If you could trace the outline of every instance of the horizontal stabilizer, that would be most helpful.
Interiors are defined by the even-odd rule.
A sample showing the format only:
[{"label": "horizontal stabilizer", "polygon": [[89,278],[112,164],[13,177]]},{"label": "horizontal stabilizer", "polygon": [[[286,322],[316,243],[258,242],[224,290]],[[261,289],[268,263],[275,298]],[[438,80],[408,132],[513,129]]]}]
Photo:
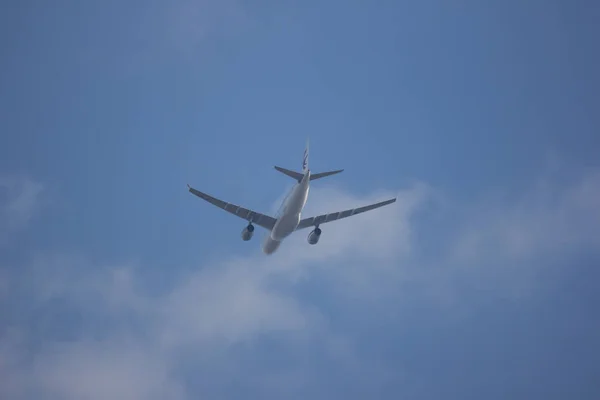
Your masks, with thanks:
[{"label": "horizontal stabilizer", "polygon": [[301,181],[303,174],[293,171],[280,167],[276,166],[274,168],[278,171],[298,181]]},{"label": "horizontal stabilizer", "polygon": [[345,170],[342,169],[340,170],[338,170],[325,172],[313,174],[312,173],[310,179],[311,181],[314,180],[319,179],[324,177],[336,174],[341,172]]},{"label": "horizontal stabilizer", "polygon": [[[277,166],[273,167],[278,171],[300,182],[304,175],[301,173],[293,171]],[[339,173],[343,171],[343,169],[339,170],[331,171],[326,172],[311,174],[310,179],[311,181]]]}]

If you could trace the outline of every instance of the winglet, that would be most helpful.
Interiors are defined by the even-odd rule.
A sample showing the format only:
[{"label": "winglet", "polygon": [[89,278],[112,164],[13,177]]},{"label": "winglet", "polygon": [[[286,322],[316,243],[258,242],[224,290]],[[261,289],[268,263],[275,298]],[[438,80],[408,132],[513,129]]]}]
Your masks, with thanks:
[{"label": "winglet", "polygon": [[190,189],[191,189],[190,185],[188,184],[186,184],[189,190]]}]

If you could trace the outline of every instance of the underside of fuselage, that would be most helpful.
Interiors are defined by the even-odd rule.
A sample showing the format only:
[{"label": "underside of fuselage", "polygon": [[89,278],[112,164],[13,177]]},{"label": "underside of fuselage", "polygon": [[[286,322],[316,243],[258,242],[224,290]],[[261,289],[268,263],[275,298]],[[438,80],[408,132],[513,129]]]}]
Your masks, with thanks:
[{"label": "underside of fuselage", "polygon": [[270,237],[274,240],[280,241],[295,231],[298,224],[300,220],[300,213],[295,215],[284,215],[279,219],[277,221],[273,229],[270,234]]},{"label": "underside of fuselage", "polygon": [[301,212],[304,207],[308,196],[309,188],[310,172],[308,171],[303,180],[296,185],[290,194],[286,199],[282,207],[282,213],[278,219],[263,245],[263,251],[267,254],[271,254],[277,250],[280,245],[282,240],[291,234],[295,231],[301,219]]},{"label": "underside of fuselage", "polygon": [[271,238],[270,235],[267,235],[263,244],[262,249],[265,254],[269,255],[274,253],[279,247],[281,245],[281,241],[278,241]]}]

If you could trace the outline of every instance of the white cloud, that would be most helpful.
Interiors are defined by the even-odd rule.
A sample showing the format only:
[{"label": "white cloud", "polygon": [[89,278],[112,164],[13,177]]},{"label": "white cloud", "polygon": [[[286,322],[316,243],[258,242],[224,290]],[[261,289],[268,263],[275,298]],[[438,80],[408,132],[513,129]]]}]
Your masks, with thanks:
[{"label": "white cloud", "polygon": [[469,219],[460,232],[455,250],[455,256],[462,261],[475,261],[490,254],[498,254],[507,259],[521,259],[538,255],[543,252],[550,254],[570,249],[577,250],[583,247],[600,247],[600,173],[592,172],[563,187],[557,187],[553,182],[541,181],[514,204],[492,203],[478,209]]},{"label": "white cloud", "polygon": [[[45,392],[58,398],[195,398],[202,396],[229,397],[232,382],[261,389],[262,393],[285,395],[301,388],[321,384],[316,358],[366,388],[403,378],[399,372],[357,350],[354,333],[345,329],[349,320],[362,324],[385,319],[402,321],[403,311],[411,307],[453,307],[465,285],[485,283],[485,274],[473,273],[474,283],[465,281],[464,261],[481,270],[525,254],[528,260],[560,244],[563,249],[597,245],[599,206],[594,199],[600,191],[599,175],[590,175],[566,189],[534,189],[513,206],[480,205],[481,213],[465,214],[465,220],[447,236],[450,252],[440,242],[438,256],[424,258],[415,246],[416,212],[430,196],[432,190],[423,184],[397,193],[385,192],[359,198],[337,188],[313,189],[307,208],[307,215],[354,207],[394,196],[399,198],[394,205],[323,226],[323,237],[317,246],[310,246],[305,239],[309,231],[295,233],[271,258],[263,255],[256,240],[256,255],[248,258],[232,257],[206,265],[182,277],[166,293],[154,294],[140,284],[144,269],[133,266],[100,267],[77,258],[38,258],[34,266],[20,277],[28,282],[33,310],[58,298],[67,301],[72,309],[64,316],[80,315],[88,328],[76,330],[75,337],[57,339],[45,335],[44,326],[35,331],[19,320],[10,330],[21,334],[1,335],[0,396]],[[287,357],[286,365],[270,364],[264,359],[281,353]],[[515,232],[529,239],[515,246]],[[262,348],[267,337],[273,349]],[[549,228],[560,226],[560,236]],[[98,331],[98,320],[107,327]],[[59,329],[65,321],[53,322]]]},{"label": "white cloud", "polygon": [[186,344],[218,342],[227,345],[245,340],[260,332],[287,330],[303,330],[306,326],[308,317],[294,299],[279,293],[267,285],[268,272],[261,267],[259,260],[239,261],[220,265],[216,269],[202,270],[190,277],[158,305],[157,309],[160,320],[165,322],[161,334],[161,344],[169,347]]},{"label": "white cloud", "polygon": [[140,339],[121,340],[117,339],[109,342],[101,342],[90,340],[84,340],[71,344],[55,343],[45,349],[43,356],[35,360],[29,383],[36,386],[43,398],[104,400],[109,399],[137,400],[156,399],[182,399],[185,393],[184,388],[170,376],[169,366],[159,354],[140,344]]},{"label": "white cloud", "polygon": [[40,206],[40,196],[43,191],[43,185],[26,177],[6,176],[0,176],[0,211],[2,220],[0,226],[6,226],[10,229],[20,229],[26,226]]},{"label": "white cloud", "polygon": [[[365,256],[380,258],[386,258],[393,255],[409,255],[411,248],[411,233],[410,219],[420,205],[426,200],[430,190],[426,185],[418,185],[411,189],[398,192],[382,191],[360,198],[351,195],[344,191],[328,187],[317,190],[313,189],[304,215],[317,215],[342,210],[350,209],[395,197],[399,198],[397,202],[391,205],[321,226],[323,233],[318,245],[304,250],[299,256],[314,260],[327,259],[334,255],[350,255],[354,253]],[[306,244],[306,237],[311,230],[296,233],[294,239],[302,238]]]},{"label": "white cloud", "polygon": [[[388,252],[388,247],[400,242],[403,252],[409,251],[408,219],[421,198],[421,188],[399,192],[398,203],[354,218],[361,229],[372,230],[368,237],[357,238],[348,233],[349,221],[339,221],[342,227],[332,224],[325,230],[324,241],[312,247],[303,238],[288,241],[275,256],[267,257],[260,252],[258,240],[255,258],[233,258],[204,267],[182,278],[166,295],[154,296],[133,284],[140,271],[135,267],[97,267],[77,257],[38,258],[25,278],[31,285],[32,299],[39,305],[57,298],[66,299],[72,304],[75,314],[80,313],[86,318],[100,318],[115,327],[115,332],[94,333],[88,330],[77,340],[59,344],[52,341],[44,344],[36,357],[34,367],[22,372],[27,378],[20,381],[49,393],[57,393],[58,398],[142,398],[151,393],[164,394],[173,391],[181,394],[177,380],[169,375],[176,366],[175,355],[190,352],[203,356],[244,343],[251,344],[263,335],[280,335],[300,346],[306,346],[317,337],[327,338],[330,357],[349,357],[349,343],[329,330],[329,322],[316,307],[305,303],[289,292],[298,278],[311,274],[306,268],[322,267],[317,263],[343,261],[348,268],[343,275],[349,276],[360,271],[360,265],[368,269],[373,267],[351,263],[354,256],[366,259]],[[390,195],[385,194],[359,199],[332,189],[314,190],[310,208],[315,212],[358,206]],[[142,321],[141,327],[123,318],[132,314]],[[231,368],[231,363],[225,355],[222,368]],[[353,285],[360,285],[360,279],[347,281]],[[396,226],[392,221],[400,218],[402,225]],[[257,379],[250,373],[249,380]]]},{"label": "white cloud", "polygon": [[5,176],[0,176],[0,243],[4,242],[9,236],[25,229],[38,211],[42,204],[41,197],[44,191],[43,185],[26,177],[14,176]]}]

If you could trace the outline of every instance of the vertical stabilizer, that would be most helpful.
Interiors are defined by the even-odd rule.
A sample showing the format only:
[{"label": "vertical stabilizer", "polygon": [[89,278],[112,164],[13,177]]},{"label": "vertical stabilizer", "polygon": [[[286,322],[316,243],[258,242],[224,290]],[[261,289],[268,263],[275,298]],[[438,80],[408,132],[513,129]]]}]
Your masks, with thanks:
[{"label": "vertical stabilizer", "polygon": [[302,168],[302,173],[305,174],[308,170],[309,148],[309,141],[307,138],[306,146],[304,152]]}]

